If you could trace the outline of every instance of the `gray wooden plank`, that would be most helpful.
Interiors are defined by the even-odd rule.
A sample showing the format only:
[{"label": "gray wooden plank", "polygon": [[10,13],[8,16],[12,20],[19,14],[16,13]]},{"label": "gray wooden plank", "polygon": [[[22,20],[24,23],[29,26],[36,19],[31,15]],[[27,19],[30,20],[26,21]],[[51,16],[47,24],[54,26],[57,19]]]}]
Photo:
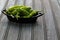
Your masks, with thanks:
[{"label": "gray wooden plank", "polygon": [[16,2],[15,1],[17,0],[9,0],[6,8],[7,9],[15,4]]},{"label": "gray wooden plank", "polygon": [[5,31],[3,36],[2,39],[2,40],[6,40],[8,35],[8,32],[10,28],[10,22],[9,21],[6,23],[7,22],[3,23],[7,25],[4,26],[8,25],[7,26],[6,30],[3,31]]},{"label": "gray wooden plank", "polygon": [[[43,23],[42,17],[40,17],[37,19],[37,23],[33,24],[32,27],[32,37],[31,35],[32,39],[33,40],[44,40],[44,31],[43,26],[44,28]],[[32,5],[34,10],[41,11],[42,9],[41,4],[41,0],[36,1],[38,0],[33,0],[33,5]]]},{"label": "gray wooden plank", "polygon": [[58,40],[60,40],[60,7],[57,1],[58,0],[50,0],[50,2],[53,14],[54,18],[55,25],[56,27],[56,31],[58,36]]},{"label": "gray wooden plank", "polygon": [[46,39],[49,40],[58,40],[56,31],[54,21],[51,8],[49,2],[49,0],[43,0],[43,4],[46,11],[44,18],[45,23],[47,31],[46,29],[47,33],[47,35]]},{"label": "gray wooden plank", "polygon": [[28,6],[32,7],[32,0],[26,0],[26,1],[25,5]]},{"label": "gray wooden plank", "polygon": [[26,0],[23,0],[23,5],[27,4],[26,3]]},{"label": "gray wooden plank", "polygon": [[[0,40],[3,40],[4,38],[4,36],[7,28],[8,31],[7,26],[10,24],[7,23],[0,23]],[[5,38],[7,36],[6,34]]]},{"label": "gray wooden plank", "polygon": [[39,17],[36,23],[31,26],[32,28],[32,36],[31,34],[32,40],[44,40],[44,32],[43,27],[44,27],[42,23],[42,17]]},{"label": "gray wooden plank", "polygon": [[6,15],[5,15],[3,16],[2,17],[0,21],[1,23],[9,21],[8,20]]},{"label": "gray wooden plank", "polygon": [[40,0],[36,1],[38,0],[34,0],[33,6],[34,4],[34,10],[41,11],[42,9],[41,5],[41,1]]},{"label": "gray wooden plank", "polygon": [[41,3],[42,13],[44,13],[44,14],[42,18],[43,22],[42,20],[43,25],[44,35],[44,40],[47,40],[47,33],[46,22],[44,17],[46,16],[44,16],[46,12],[44,2],[43,1],[45,0],[41,0]]},{"label": "gray wooden plank", "polygon": [[20,39],[21,40],[31,40],[31,29],[30,24],[22,24],[22,30],[20,34],[21,34]]},{"label": "gray wooden plank", "polygon": [[60,7],[60,0],[57,0],[57,1]]},{"label": "gray wooden plank", "polygon": [[[3,35],[5,31],[3,30],[6,30],[7,26],[7,24],[3,23],[5,24],[0,23],[0,40],[2,40]],[[2,26],[2,27],[1,28],[1,26]],[[6,27],[5,28],[5,26],[6,26]]]},{"label": "gray wooden plank", "polygon": [[25,5],[26,3],[25,4],[26,0],[17,0],[16,3],[16,5]]},{"label": "gray wooden plank", "polygon": [[24,4],[23,0],[17,0],[16,5],[23,5]]},{"label": "gray wooden plank", "polygon": [[10,23],[10,27],[7,38],[6,40],[17,40],[19,29],[19,25],[14,23]]},{"label": "gray wooden plank", "polygon": [[[3,20],[1,19],[2,21],[0,21],[0,40],[3,40],[4,39],[5,33],[6,32],[6,29],[8,29],[9,28],[8,25],[9,25],[9,23],[8,20],[4,20],[4,19]],[[4,18],[7,19],[7,18]],[[5,16],[6,17],[6,16]],[[8,27],[8,28],[7,28]],[[6,36],[7,36],[7,35]]]},{"label": "gray wooden plank", "polygon": [[22,29],[22,25],[23,24],[19,23],[19,30],[17,40],[21,40],[21,35]]}]

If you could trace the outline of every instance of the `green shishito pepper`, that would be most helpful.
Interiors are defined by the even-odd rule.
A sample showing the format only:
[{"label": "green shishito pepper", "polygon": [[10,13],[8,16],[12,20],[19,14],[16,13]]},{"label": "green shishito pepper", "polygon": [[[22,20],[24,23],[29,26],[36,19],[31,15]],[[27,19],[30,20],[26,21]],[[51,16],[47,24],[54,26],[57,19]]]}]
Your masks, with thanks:
[{"label": "green shishito pepper", "polygon": [[16,5],[16,6],[9,7],[8,11],[11,12],[15,10],[17,8],[23,7],[21,6]]},{"label": "green shishito pepper", "polygon": [[30,18],[37,14],[37,11],[30,9],[32,8],[27,6],[23,6],[15,5],[17,6],[13,6],[8,9],[7,9],[6,13],[15,17],[16,19],[21,18]]},{"label": "green shishito pepper", "polygon": [[23,16],[23,18],[31,18],[32,16],[36,15],[37,11],[33,10],[28,16]]},{"label": "green shishito pepper", "polygon": [[31,7],[22,6],[24,7],[20,7],[23,9],[29,12],[30,12]]}]

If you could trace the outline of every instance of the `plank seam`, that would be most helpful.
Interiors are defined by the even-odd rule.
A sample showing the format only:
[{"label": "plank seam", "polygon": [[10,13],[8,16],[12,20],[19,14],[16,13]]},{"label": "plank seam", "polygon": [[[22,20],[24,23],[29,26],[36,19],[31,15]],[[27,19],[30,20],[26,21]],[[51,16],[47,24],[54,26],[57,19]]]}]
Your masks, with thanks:
[{"label": "plank seam", "polygon": [[57,0],[59,7],[60,5],[60,4],[58,0]]},{"label": "plank seam", "polygon": [[34,40],[34,27],[32,27],[31,30],[31,40]]},{"label": "plank seam", "polygon": [[32,0],[32,8],[35,9],[35,0]]},{"label": "plank seam", "polygon": [[45,18],[45,14],[43,17],[43,22],[44,28],[43,26],[44,32],[44,40],[48,40],[47,37],[47,30]]},{"label": "plank seam", "polygon": [[3,40],[7,40],[8,35],[10,27],[8,22],[8,24],[4,35]]},{"label": "plank seam", "polygon": [[[19,25],[19,30],[17,40],[22,40],[20,39],[21,37],[21,36],[22,24]],[[21,27],[20,28],[20,26],[21,26]]]},{"label": "plank seam", "polygon": [[[48,40],[47,37],[47,30],[45,18],[45,14],[42,18],[43,19],[43,23],[44,27],[43,26],[44,32],[44,40]],[[41,0],[41,6],[43,10],[43,13],[47,12],[44,10],[46,10],[43,3],[43,0]]]},{"label": "plank seam", "polygon": [[49,0],[51,7],[52,13],[54,20],[55,27],[58,39],[59,40],[60,40],[60,38],[59,31],[57,27],[58,27],[58,25],[55,15],[53,11],[53,8],[51,4],[51,0]]}]

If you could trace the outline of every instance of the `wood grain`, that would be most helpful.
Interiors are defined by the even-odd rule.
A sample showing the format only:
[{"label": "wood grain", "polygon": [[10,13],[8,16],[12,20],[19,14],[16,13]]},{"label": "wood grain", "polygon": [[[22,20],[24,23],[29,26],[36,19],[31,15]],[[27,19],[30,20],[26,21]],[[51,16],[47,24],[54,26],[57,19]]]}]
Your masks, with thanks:
[{"label": "wood grain", "polygon": [[[5,15],[1,15],[0,20],[0,40],[60,40],[60,30],[59,32],[60,28],[60,8],[59,4],[57,0],[4,0],[6,1],[1,0],[0,2],[1,6],[0,4],[0,10],[2,10],[6,8],[7,10],[10,6],[17,5],[24,5],[29,6],[34,10],[40,11],[43,10],[42,13],[45,13],[44,16],[39,17],[36,22],[37,23],[14,23],[9,21]],[[2,2],[3,2],[3,3],[2,4]]]},{"label": "wood grain", "polygon": [[58,38],[58,40],[60,40],[60,30],[59,32],[60,28],[60,7],[57,0],[51,0],[50,2],[53,14],[54,18],[55,26],[56,26],[56,30]]},{"label": "wood grain", "polygon": [[[43,26],[44,28],[42,21],[43,23],[42,17],[40,17],[37,19],[37,23],[33,24],[32,29],[32,40],[44,40],[44,33]],[[43,10],[42,9],[41,4],[41,0],[36,1],[38,0],[33,0],[33,9],[39,11]]]},{"label": "wood grain", "polygon": [[47,1],[43,0],[44,5],[46,12],[45,17],[44,15],[46,26],[47,31],[46,29],[47,33],[47,40],[58,40],[57,37],[57,35],[54,22],[52,13],[50,5],[49,0],[45,0]]},{"label": "wood grain", "polygon": [[17,40],[19,29],[19,25],[14,23],[10,23],[12,24],[8,24],[10,25],[10,30],[9,28],[7,39],[5,40]]}]

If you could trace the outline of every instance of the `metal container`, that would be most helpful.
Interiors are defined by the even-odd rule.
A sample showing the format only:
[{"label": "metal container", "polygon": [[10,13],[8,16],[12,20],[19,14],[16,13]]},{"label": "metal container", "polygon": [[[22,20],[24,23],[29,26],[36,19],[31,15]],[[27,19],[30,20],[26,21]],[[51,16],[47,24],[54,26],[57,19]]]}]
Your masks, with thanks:
[{"label": "metal container", "polygon": [[36,13],[38,14],[30,18],[18,18],[18,21],[16,18],[12,18],[10,15],[6,14],[5,14],[6,10],[3,10],[2,13],[6,15],[9,20],[13,22],[20,23],[32,23],[36,22],[37,18],[43,15],[44,14],[39,11]]}]

